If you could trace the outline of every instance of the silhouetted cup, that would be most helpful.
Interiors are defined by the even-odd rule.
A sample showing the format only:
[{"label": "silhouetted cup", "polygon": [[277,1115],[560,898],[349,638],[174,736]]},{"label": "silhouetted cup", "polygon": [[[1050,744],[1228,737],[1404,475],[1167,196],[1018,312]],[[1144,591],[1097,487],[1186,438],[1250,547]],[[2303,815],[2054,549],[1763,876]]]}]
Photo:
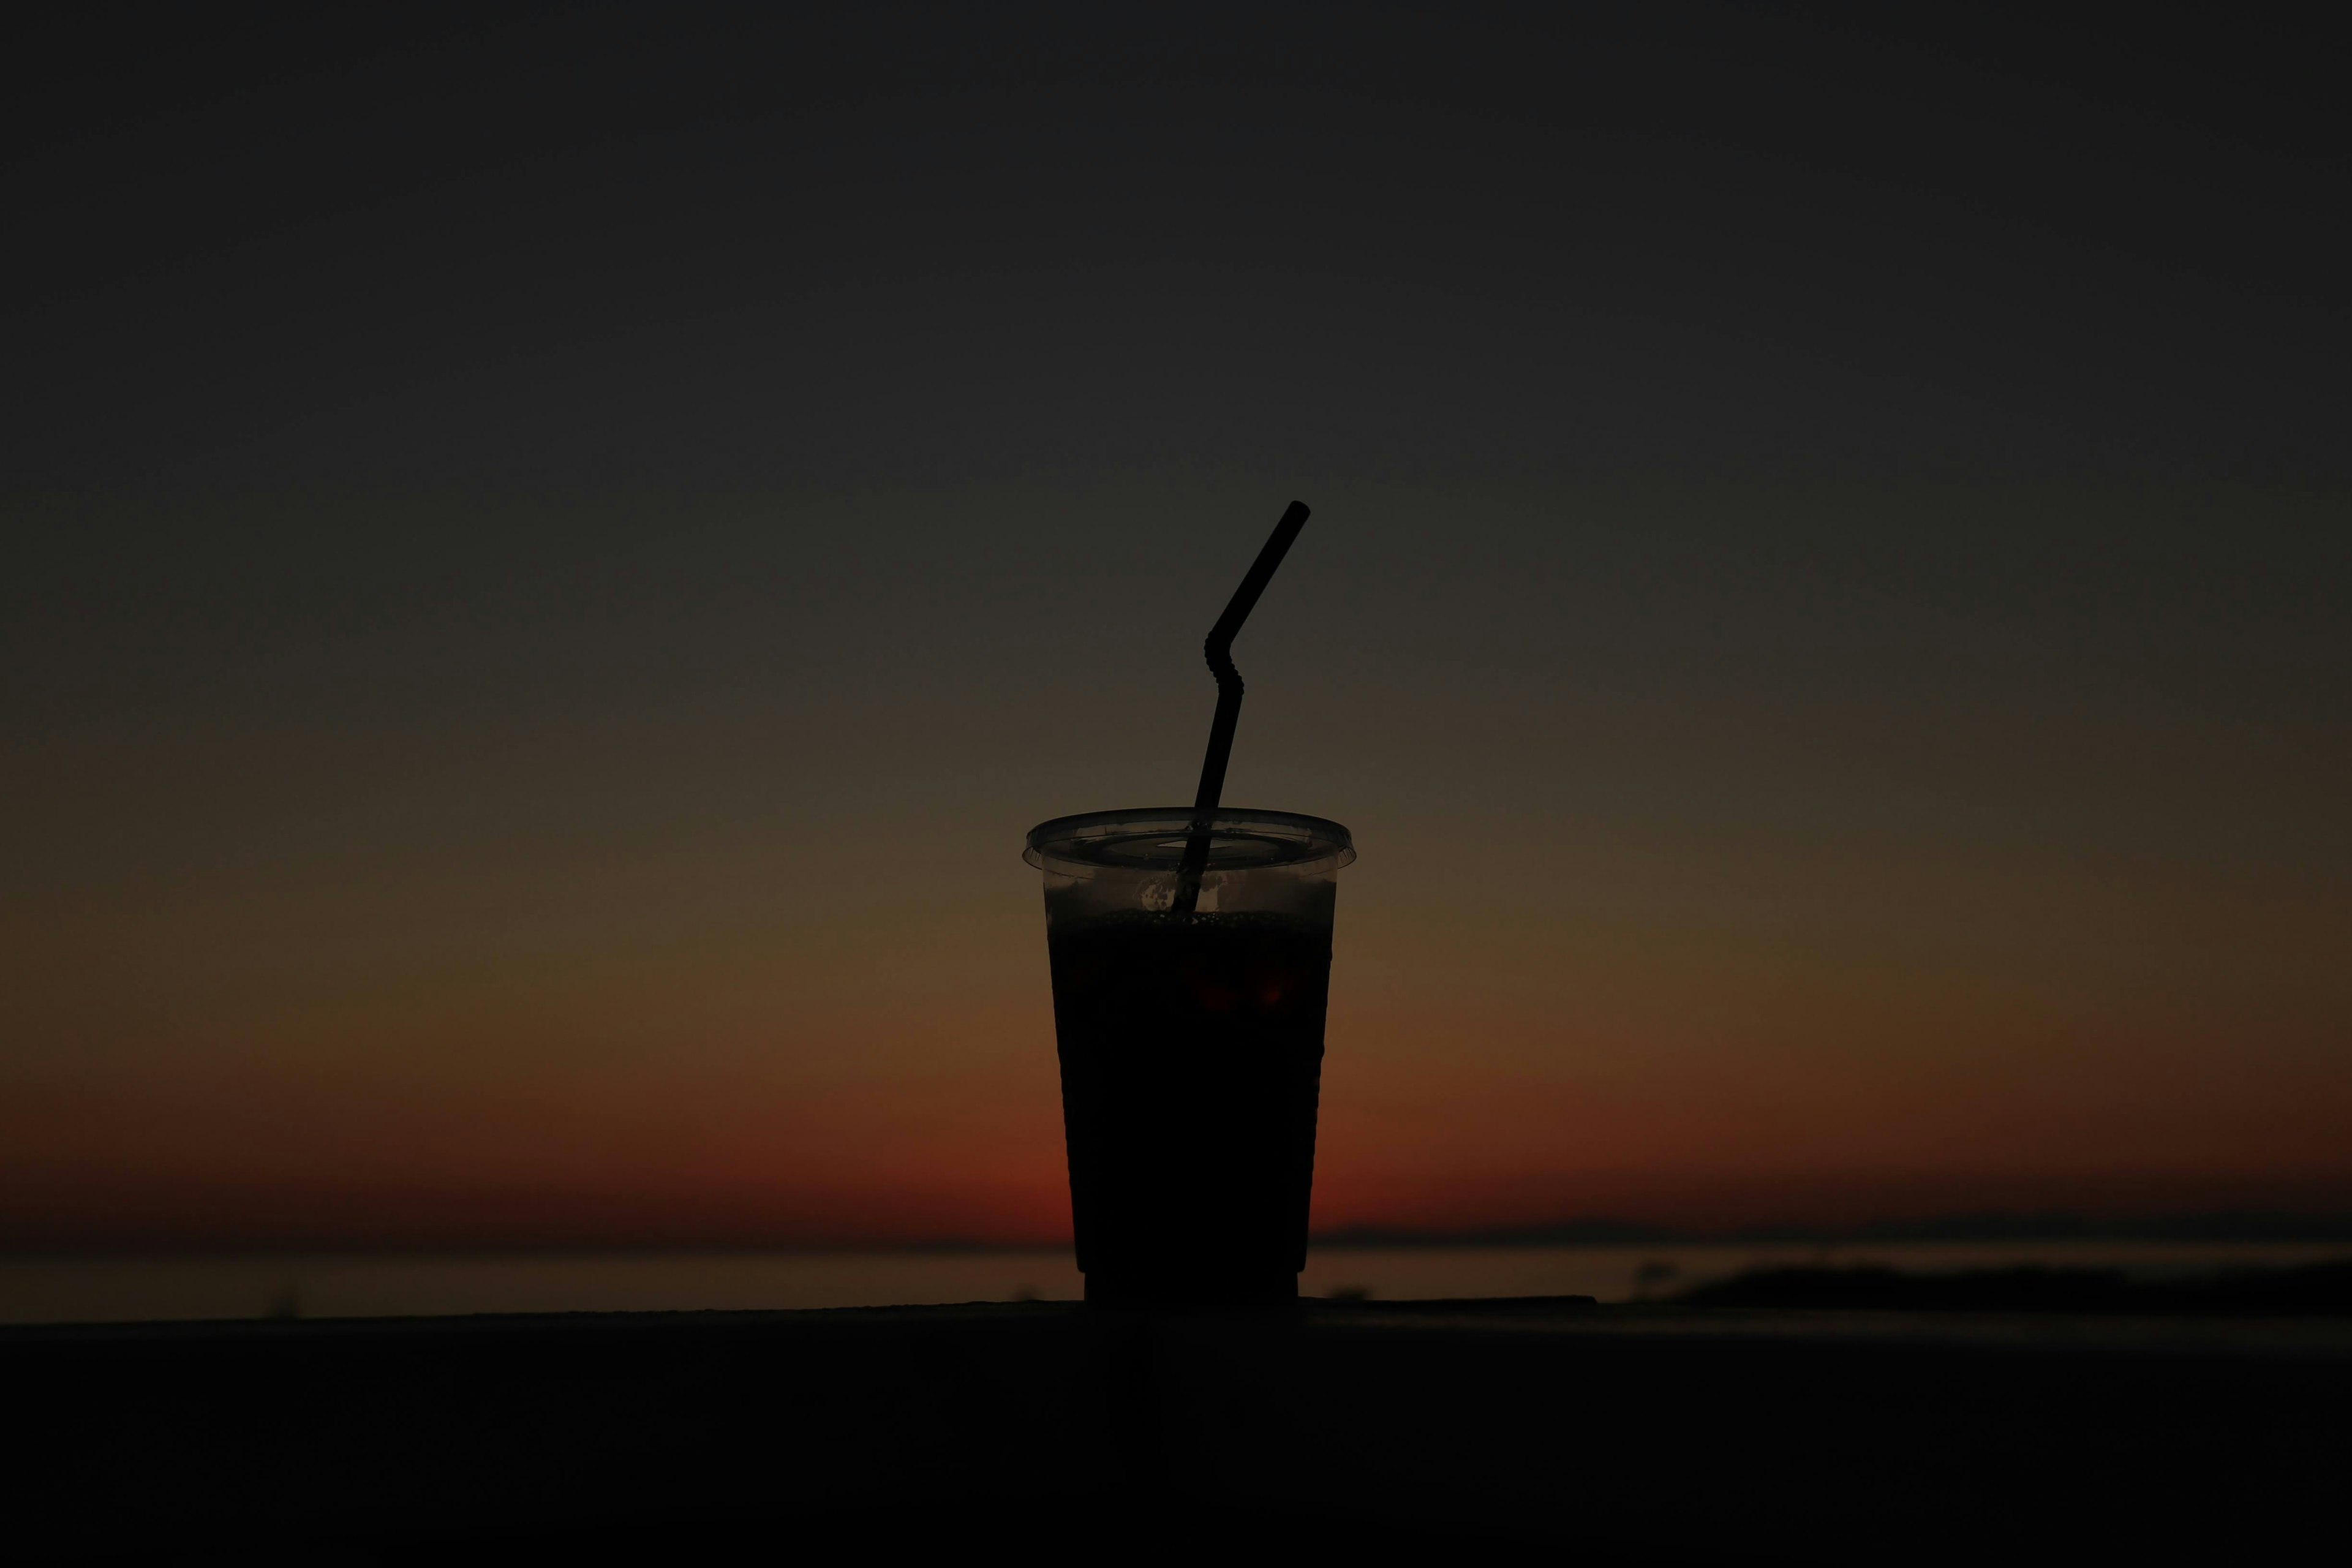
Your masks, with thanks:
[{"label": "silhouetted cup", "polygon": [[1195,907],[1183,910],[1181,870],[1193,813],[1179,807],[1089,814],[1050,820],[1031,831],[1024,858],[1043,872],[1077,1261],[1089,1303],[1253,1305],[1293,1300],[1305,1258],[1338,870],[1356,858],[1347,828],[1325,819],[1286,813],[1224,809],[1215,813]]}]

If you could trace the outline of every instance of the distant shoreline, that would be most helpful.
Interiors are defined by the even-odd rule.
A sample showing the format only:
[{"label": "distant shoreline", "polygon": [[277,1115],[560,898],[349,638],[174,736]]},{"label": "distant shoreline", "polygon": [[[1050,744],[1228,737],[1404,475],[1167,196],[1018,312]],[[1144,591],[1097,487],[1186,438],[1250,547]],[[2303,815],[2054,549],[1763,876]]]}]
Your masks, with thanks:
[{"label": "distant shoreline", "polygon": [[[2094,1216],[2064,1212],[1961,1215],[1847,1226],[1763,1226],[1720,1229],[1681,1228],[1601,1218],[1457,1230],[1359,1226],[1316,1235],[1310,1240],[1315,1248],[1434,1250],[1633,1247],[1952,1245],[2017,1243],[2283,1244],[2352,1244],[2352,1215],[2233,1211],[2129,1217]],[[451,1258],[548,1256],[1000,1254],[1064,1251],[1068,1241],[944,1238],[875,1241],[690,1237],[661,1238],[371,1238],[325,1237],[203,1240],[156,1236],[62,1242],[52,1238],[0,1244],[0,1261],[330,1255]]]},{"label": "distant shoreline", "polygon": [[2069,1212],[1967,1215],[1927,1219],[1874,1222],[1856,1226],[1763,1226],[1716,1229],[1679,1228],[1600,1218],[1456,1231],[1364,1226],[1319,1234],[1313,1240],[1320,1246],[1415,1247],[1604,1246],[1693,1246],[1752,1244],[1985,1243],[2028,1241],[2171,1242],[2352,1242],[2352,1215],[2227,1211],[2210,1213],[2123,1217],[2086,1215]]}]

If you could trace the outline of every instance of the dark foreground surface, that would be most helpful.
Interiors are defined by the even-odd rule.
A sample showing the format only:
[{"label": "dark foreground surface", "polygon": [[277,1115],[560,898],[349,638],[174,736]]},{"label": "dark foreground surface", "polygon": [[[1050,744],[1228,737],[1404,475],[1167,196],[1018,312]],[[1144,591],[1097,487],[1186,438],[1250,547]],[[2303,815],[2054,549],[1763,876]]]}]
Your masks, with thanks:
[{"label": "dark foreground surface", "polygon": [[1073,1557],[1096,1563],[1218,1560],[1268,1552],[1381,1560],[1503,1554],[1599,1563],[2287,1560],[2341,1531],[2352,1407],[2352,1321],[1612,1307],[1552,1303],[1307,1304],[1276,1316],[1108,1313],[1054,1304],[764,1314],[670,1314],[35,1329],[0,1331],[0,1369],[16,1453],[4,1473],[8,1558],[303,1563],[628,1562]]}]

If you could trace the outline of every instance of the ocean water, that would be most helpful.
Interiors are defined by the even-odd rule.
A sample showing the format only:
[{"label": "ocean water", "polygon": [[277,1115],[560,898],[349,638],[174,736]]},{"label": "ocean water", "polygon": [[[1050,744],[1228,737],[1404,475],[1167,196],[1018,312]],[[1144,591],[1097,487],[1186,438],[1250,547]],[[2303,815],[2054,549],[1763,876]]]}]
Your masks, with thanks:
[{"label": "ocean water", "polygon": [[[0,1323],[39,1323],[221,1320],[281,1317],[352,1318],[482,1313],[799,1309],[1079,1298],[1083,1284],[1066,1251],[940,1251],[825,1253],[314,1254],[0,1258]],[[1619,1301],[1656,1295],[1752,1268],[1821,1263],[1937,1270],[2021,1265],[2115,1267],[2148,1277],[2245,1265],[2287,1266],[2352,1254],[2346,1243],[2159,1243],[2067,1241],[1847,1246],[1716,1244],[1712,1246],[1316,1248],[1301,1280],[1302,1293],[1395,1300],[1571,1294]]]}]

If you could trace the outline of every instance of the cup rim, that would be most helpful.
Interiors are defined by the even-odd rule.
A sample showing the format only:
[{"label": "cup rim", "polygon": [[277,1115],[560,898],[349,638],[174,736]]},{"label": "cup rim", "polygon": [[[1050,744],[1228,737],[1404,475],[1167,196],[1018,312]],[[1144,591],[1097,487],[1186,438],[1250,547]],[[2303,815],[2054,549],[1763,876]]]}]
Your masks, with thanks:
[{"label": "cup rim", "polygon": [[[1156,875],[1177,870],[1195,815],[1190,806],[1156,806],[1076,814],[1046,820],[1029,831],[1022,858],[1028,865],[1060,876],[1087,877],[1120,873]],[[1357,859],[1349,829],[1333,820],[1299,813],[1223,806],[1212,816],[1209,871],[1280,870],[1295,876],[1339,870]]]}]

